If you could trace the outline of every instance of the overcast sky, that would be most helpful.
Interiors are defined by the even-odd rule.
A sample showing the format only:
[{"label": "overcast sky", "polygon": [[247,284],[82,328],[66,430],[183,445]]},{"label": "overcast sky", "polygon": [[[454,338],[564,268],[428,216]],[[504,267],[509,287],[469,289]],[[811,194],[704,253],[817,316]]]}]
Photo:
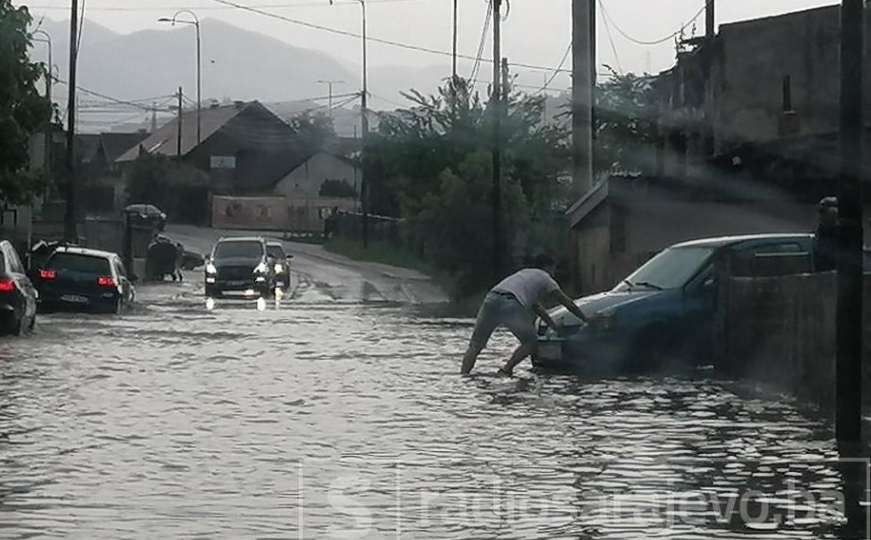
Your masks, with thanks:
[{"label": "overcast sky", "polygon": [[[188,3],[178,0],[85,0],[88,18],[117,32],[128,33],[143,29],[157,29],[165,27],[156,21],[159,16],[171,16],[177,8],[191,8],[202,18],[217,18],[244,28],[270,35],[296,46],[320,49],[351,65],[359,65],[360,41],[225,7],[213,0],[192,0]],[[503,26],[504,54],[512,61],[547,66],[557,66],[571,38],[571,0],[512,0],[510,13]],[[451,0],[369,0],[369,35],[446,51],[451,49]],[[704,4],[704,0],[602,0],[614,23],[627,34],[639,40],[654,40],[669,35],[689,20]],[[336,0],[338,5],[330,7],[328,0],[234,0],[242,5],[261,6],[263,10],[314,23],[355,32],[360,29],[360,6],[351,0]],[[640,46],[629,41],[611,27],[616,55],[612,50],[601,11],[599,15],[599,63],[622,67],[623,71],[654,72],[670,67],[674,58],[674,46],[670,41],[657,46]],[[717,0],[718,24],[836,3],[830,0]],[[429,66],[449,64],[450,58],[373,43],[368,48],[371,65]],[[460,53],[474,55],[478,46],[487,2],[483,0],[460,0]],[[27,4],[37,18],[43,15],[56,20],[68,18],[69,0],[36,0]],[[524,82],[535,85],[545,77],[545,73],[516,71]],[[553,83],[555,87],[569,87],[568,76],[562,76]],[[471,62],[461,61],[460,73],[465,75],[471,68]],[[697,20],[697,34],[704,33],[704,16]],[[208,40],[219,37],[204,35],[204,56],[208,56]],[[491,55],[491,43],[487,42],[487,58]]]}]

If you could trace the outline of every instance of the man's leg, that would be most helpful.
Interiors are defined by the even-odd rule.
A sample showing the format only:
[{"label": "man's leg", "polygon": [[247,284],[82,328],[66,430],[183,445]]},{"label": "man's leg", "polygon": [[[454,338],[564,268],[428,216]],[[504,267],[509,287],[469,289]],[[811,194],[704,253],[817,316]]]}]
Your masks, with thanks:
[{"label": "man's leg", "polygon": [[468,346],[464,356],[461,368],[461,374],[465,375],[470,373],[474,367],[477,359],[482,350],[486,347],[490,337],[498,324],[499,319],[498,306],[492,297],[488,295],[482,304],[477,315],[475,327]]},{"label": "man's leg", "polygon": [[464,355],[461,370],[461,374],[465,375],[470,374],[475,365],[477,358],[483,349],[478,345],[471,341]]},{"label": "man's leg", "polygon": [[507,375],[512,375],[514,368],[524,360],[535,352],[537,347],[537,339],[526,343],[523,343],[516,349],[507,363],[500,371]]},{"label": "man's leg", "polygon": [[509,329],[520,342],[520,346],[516,348],[511,357],[500,372],[506,375],[512,375],[515,367],[528,357],[535,353],[537,346],[538,338],[534,323],[534,316],[527,308],[523,307],[520,303],[515,301],[511,307],[510,314],[507,319],[507,325]]}]

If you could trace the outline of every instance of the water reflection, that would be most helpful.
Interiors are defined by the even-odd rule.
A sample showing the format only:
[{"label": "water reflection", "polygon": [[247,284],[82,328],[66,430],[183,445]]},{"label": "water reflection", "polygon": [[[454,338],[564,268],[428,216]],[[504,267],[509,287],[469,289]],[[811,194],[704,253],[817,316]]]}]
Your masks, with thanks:
[{"label": "water reflection", "polygon": [[513,344],[510,336],[496,335],[493,349],[481,358],[481,375],[464,379],[455,375],[471,321],[386,305],[283,302],[280,310],[256,311],[250,302],[222,302],[210,311],[203,310],[202,297],[154,306],[122,319],[55,317],[46,319],[35,339],[2,342],[0,356],[0,536],[22,537],[35,532],[96,538],[133,536],[278,537],[319,537],[486,538],[832,538],[844,532],[844,473],[825,424],[801,415],[789,402],[738,396],[726,382],[704,379],[643,379],[581,380],[571,376],[524,372],[514,381],[491,376]]}]

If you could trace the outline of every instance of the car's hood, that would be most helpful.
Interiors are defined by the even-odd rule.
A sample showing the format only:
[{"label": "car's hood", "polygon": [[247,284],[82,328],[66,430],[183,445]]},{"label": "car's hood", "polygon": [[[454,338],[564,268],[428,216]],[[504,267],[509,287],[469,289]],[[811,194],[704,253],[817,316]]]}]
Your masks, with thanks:
[{"label": "car's hood", "polygon": [[240,258],[238,257],[232,257],[228,258],[223,258],[213,261],[214,265],[219,268],[224,267],[247,267],[254,268],[262,261],[259,259],[254,259],[247,257]]},{"label": "car's hood", "polygon": [[[662,291],[652,290],[634,290],[636,291],[615,292],[611,291],[589,296],[574,301],[589,318],[608,310],[614,310],[662,293]],[[560,307],[550,312],[551,316],[558,324],[570,326],[580,324],[579,320],[564,307]]]}]

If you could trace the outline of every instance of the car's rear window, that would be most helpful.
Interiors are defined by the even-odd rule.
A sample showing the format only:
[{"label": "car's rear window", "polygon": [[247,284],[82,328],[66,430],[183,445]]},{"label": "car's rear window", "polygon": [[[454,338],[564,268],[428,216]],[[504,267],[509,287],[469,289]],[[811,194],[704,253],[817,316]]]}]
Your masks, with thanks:
[{"label": "car's rear window", "polygon": [[47,267],[56,270],[64,270],[88,274],[107,275],[111,274],[110,269],[109,261],[102,257],[70,253],[56,253],[48,262]]},{"label": "car's rear window", "polygon": [[285,258],[285,254],[281,246],[267,246],[267,252],[269,256],[277,259],[281,259]]},{"label": "car's rear window", "polygon": [[260,258],[263,254],[263,247],[261,243],[254,241],[230,241],[226,242],[221,242],[216,246],[214,259],[241,258],[249,259]]}]

